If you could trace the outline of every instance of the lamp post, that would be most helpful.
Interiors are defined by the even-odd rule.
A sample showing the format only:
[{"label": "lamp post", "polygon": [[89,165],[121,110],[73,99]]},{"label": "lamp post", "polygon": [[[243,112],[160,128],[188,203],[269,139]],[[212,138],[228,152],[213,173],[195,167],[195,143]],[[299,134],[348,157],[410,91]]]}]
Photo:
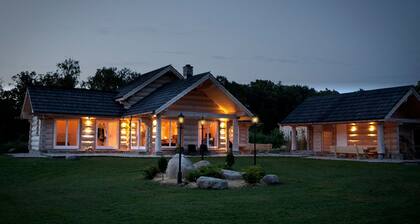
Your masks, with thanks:
[{"label": "lamp post", "polygon": [[201,143],[200,148],[201,160],[204,160],[204,128],[205,122],[204,117],[201,117],[200,123],[201,127]]},{"label": "lamp post", "polygon": [[181,142],[182,140],[181,136],[182,132],[182,126],[184,122],[184,117],[181,112],[178,117],[179,129],[178,136],[179,154],[178,174],[177,177],[177,183],[180,184],[182,183],[182,176],[181,165],[181,161],[182,157],[183,149]]},{"label": "lamp post", "polygon": [[254,127],[254,159],[253,163],[254,161],[254,167],[256,164],[256,153],[257,155],[256,150],[256,127],[258,123],[259,120],[258,117],[256,117],[256,116],[252,118],[252,122]]}]

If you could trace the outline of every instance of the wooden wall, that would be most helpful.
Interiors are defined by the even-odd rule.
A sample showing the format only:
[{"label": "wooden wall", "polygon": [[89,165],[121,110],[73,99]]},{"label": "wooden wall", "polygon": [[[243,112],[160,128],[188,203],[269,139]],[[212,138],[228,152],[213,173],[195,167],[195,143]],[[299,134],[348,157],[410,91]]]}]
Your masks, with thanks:
[{"label": "wooden wall", "polygon": [[213,113],[222,114],[225,112],[220,109],[218,105],[213,102],[210,98],[201,91],[196,89],[195,89],[179,100],[174,104],[169,107],[168,110],[181,111],[198,112]]},{"label": "wooden wall", "polygon": [[313,149],[315,152],[319,152],[322,151],[322,125],[313,125]]},{"label": "wooden wall", "polygon": [[53,149],[54,133],[54,120],[50,118],[46,118],[41,120],[42,125],[41,125],[40,144],[40,150],[42,151],[49,150]]},{"label": "wooden wall", "polygon": [[385,122],[384,127],[384,139],[385,149],[385,153],[389,155],[390,154],[399,154],[399,132],[398,123],[392,122]]},{"label": "wooden wall", "polygon": [[39,131],[40,125],[40,121],[37,116],[33,116],[31,120],[30,120],[29,147],[30,150],[39,150],[40,142],[40,129]]},{"label": "wooden wall", "polygon": [[247,145],[249,142],[249,128],[252,124],[249,122],[239,122],[239,145]]}]

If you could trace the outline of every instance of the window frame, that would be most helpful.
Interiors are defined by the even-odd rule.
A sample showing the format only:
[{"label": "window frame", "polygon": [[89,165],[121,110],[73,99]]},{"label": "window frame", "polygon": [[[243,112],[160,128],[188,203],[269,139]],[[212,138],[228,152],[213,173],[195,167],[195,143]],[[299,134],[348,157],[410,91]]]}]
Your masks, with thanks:
[{"label": "window frame", "polygon": [[[161,119],[161,137],[161,143],[162,145],[162,130],[163,132],[162,125],[163,121],[169,121],[169,146],[165,146],[161,145],[161,147],[161,148],[166,149],[173,149],[177,147],[177,145],[176,143],[173,147],[172,144],[172,123],[174,123],[178,126],[176,127],[177,131],[179,132],[178,122],[176,119]],[[178,141],[178,137],[177,137],[176,141]],[[178,132],[178,136],[180,135],[179,134]]]},{"label": "window frame", "polygon": [[[220,122],[219,122],[215,120],[205,120],[205,125],[204,125],[205,130],[209,130],[210,129],[210,125],[209,127],[208,125],[206,129],[206,125],[210,122],[215,122],[217,126],[216,132],[216,136],[214,137],[215,141],[214,146],[210,146],[209,143],[209,139],[210,138],[206,137],[206,144],[209,149],[215,149],[219,148],[219,144],[220,128]],[[198,122],[198,135],[197,133],[198,139],[198,146],[200,146],[202,141],[201,130],[201,125],[199,120]],[[206,132],[205,135],[206,135],[210,132],[208,131],[204,131]]]},{"label": "window frame", "polygon": [[[121,129],[120,126],[120,122],[119,120],[107,119],[96,119],[95,122],[95,148],[101,150],[111,149],[114,150],[118,150],[120,145],[120,133]],[[108,127],[108,122],[117,122],[117,132],[116,130],[117,137],[116,135],[117,141],[117,145],[116,147],[110,146],[99,146],[98,143],[98,121],[106,121],[107,123],[107,129]],[[108,138],[106,142],[108,143]]]},{"label": "window frame", "polygon": [[[53,148],[56,149],[79,149],[80,135],[80,119],[76,119],[66,118],[60,119],[60,118],[58,119],[54,119],[54,129]],[[68,134],[69,120],[76,120],[77,122],[77,143],[74,147],[74,145],[70,146],[68,144]],[[56,143],[57,137],[57,121],[59,120],[65,120],[66,124],[65,135],[65,145],[57,145],[57,141]]]},{"label": "window frame", "polygon": [[[137,120],[131,121],[137,123],[136,134],[137,141],[137,145],[135,146],[134,147],[132,140],[130,135],[130,141],[131,149],[134,150],[142,151],[146,151],[147,140],[148,130],[147,125],[140,119],[141,120]],[[145,128],[146,141],[145,142],[144,146],[141,146],[139,145],[140,141],[140,137],[141,125],[144,124]]]}]

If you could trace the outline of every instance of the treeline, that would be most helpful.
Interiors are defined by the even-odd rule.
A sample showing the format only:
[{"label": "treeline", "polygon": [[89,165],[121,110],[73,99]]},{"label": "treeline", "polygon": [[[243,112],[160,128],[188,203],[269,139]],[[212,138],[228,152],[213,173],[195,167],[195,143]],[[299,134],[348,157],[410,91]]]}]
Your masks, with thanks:
[{"label": "treeline", "polygon": [[[126,68],[120,69],[113,67],[104,67],[97,69],[95,73],[86,80],[80,80],[80,68],[78,60],[67,59],[62,62],[58,63],[55,71],[44,73],[38,73],[34,71],[24,71],[17,74],[12,77],[11,89],[6,90],[0,84],[0,150],[13,147],[25,149],[29,131],[28,122],[19,118],[27,86],[41,86],[61,88],[74,88],[76,87],[89,89],[110,91],[115,90],[140,76],[141,74]],[[278,131],[278,123],[299,104],[308,97],[323,95],[338,94],[338,91],[326,89],[321,92],[307,86],[295,85],[283,85],[281,82],[277,83],[267,80],[257,80],[247,84],[240,84],[233,81],[229,81],[226,77],[220,76],[216,77],[227,89],[253,112],[258,115],[262,123],[258,128],[259,143],[273,143],[277,145],[281,144]],[[420,90],[419,82],[416,89]]]}]

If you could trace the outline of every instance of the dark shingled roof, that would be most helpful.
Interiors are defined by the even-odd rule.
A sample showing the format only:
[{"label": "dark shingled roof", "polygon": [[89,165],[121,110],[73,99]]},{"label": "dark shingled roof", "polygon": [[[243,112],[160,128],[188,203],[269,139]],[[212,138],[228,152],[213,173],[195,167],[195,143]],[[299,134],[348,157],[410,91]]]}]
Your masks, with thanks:
[{"label": "dark shingled roof", "polygon": [[128,84],[118,89],[118,93],[115,97],[115,98],[119,98],[122,97],[133,89],[142,84],[151,78],[155,75],[167,68],[171,66],[172,65],[168,65],[163,67],[162,67],[152,71],[146,73],[140,76]]},{"label": "dark shingled roof", "polygon": [[98,91],[82,89],[58,89],[43,87],[30,87],[28,90],[32,107],[34,113],[49,113],[72,114],[88,115],[107,116],[120,116],[122,113],[122,106],[117,103],[114,99],[116,92]]},{"label": "dark shingled roof", "polygon": [[159,88],[155,91],[128,109],[125,114],[128,115],[138,114],[150,112],[154,111],[164,104],[169,101],[195,83],[200,79],[207,75],[210,75],[210,73],[201,73],[203,74],[198,74],[188,79],[176,80]]},{"label": "dark shingled roof", "polygon": [[397,87],[355,92],[329,96],[313,97],[307,99],[286,117],[281,123],[284,124],[311,123],[333,122],[344,121],[370,120],[375,119],[383,119],[401,99],[413,86],[400,86],[402,87]]}]

